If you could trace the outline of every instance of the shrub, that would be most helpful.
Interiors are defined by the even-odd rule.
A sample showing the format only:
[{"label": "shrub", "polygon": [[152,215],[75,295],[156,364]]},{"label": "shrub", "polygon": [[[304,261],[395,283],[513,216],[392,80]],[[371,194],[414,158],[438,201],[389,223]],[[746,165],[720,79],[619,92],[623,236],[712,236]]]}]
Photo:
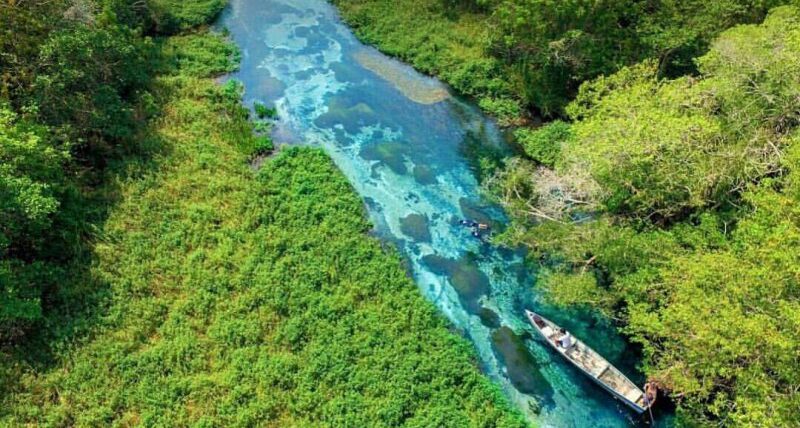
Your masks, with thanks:
[{"label": "shrub", "polygon": [[538,129],[524,128],[518,129],[515,133],[515,137],[526,153],[532,159],[540,164],[553,168],[560,157],[562,145],[568,141],[572,135],[570,124],[560,121],[555,121],[545,125]]},{"label": "shrub", "polygon": [[273,119],[277,118],[277,112],[276,108],[272,107],[268,107],[264,104],[260,102],[256,101],[254,104],[254,110],[257,118],[262,119]]}]

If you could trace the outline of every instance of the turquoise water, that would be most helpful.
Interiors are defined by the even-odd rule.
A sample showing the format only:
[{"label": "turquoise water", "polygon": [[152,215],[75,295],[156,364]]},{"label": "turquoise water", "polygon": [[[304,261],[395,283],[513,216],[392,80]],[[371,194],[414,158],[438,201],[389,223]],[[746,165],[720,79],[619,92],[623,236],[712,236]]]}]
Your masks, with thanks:
[{"label": "turquoise water", "polygon": [[378,237],[396,246],[408,260],[409,270],[422,292],[474,344],[483,370],[529,418],[549,427],[613,427],[637,425],[644,421],[588,380],[535,338],[523,317],[523,308],[535,309],[567,327],[641,383],[632,365],[636,357],[605,323],[585,313],[558,311],[543,304],[534,289],[535,279],[523,264],[523,254],[498,248],[471,236],[470,230],[459,225],[458,220],[466,218],[487,222],[500,228],[506,220],[501,209],[483,198],[467,155],[469,145],[479,142],[508,152],[501,131],[474,106],[452,95],[446,86],[360,43],[339,20],[334,9],[323,0],[234,0],[220,20],[244,52],[240,71],[231,76],[245,83],[247,105],[257,100],[276,107],[280,118],[274,130],[275,143],[315,145],[325,149],[364,200]]}]

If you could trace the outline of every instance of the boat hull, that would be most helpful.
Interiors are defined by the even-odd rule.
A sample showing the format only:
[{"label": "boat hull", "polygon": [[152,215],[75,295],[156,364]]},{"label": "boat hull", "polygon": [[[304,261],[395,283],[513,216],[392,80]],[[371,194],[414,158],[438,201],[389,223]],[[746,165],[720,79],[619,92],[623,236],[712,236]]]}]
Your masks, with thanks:
[{"label": "boat hull", "polygon": [[559,345],[557,340],[560,326],[531,311],[526,311],[526,315],[533,327],[546,342],[574,366],[613,396],[624,403],[633,410],[640,414],[648,410],[648,406],[644,400],[644,392],[605,359],[581,341],[576,339],[574,344],[565,349]]}]

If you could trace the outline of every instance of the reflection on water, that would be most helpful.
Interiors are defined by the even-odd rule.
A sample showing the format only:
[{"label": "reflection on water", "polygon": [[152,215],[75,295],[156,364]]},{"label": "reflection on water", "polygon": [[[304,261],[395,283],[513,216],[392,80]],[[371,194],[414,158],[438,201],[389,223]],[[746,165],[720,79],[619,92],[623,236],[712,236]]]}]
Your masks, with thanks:
[{"label": "reflection on water", "polygon": [[492,146],[499,152],[507,151],[497,127],[470,104],[453,97],[442,84],[359,43],[339,21],[333,9],[324,0],[234,0],[221,21],[244,52],[241,70],[233,76],[245,83],[247,104],[257,100],[276,107],[280,117],[275,136],[278,142],[317,145],[326,150],[364,200],[377,237],[394,244],[408,260],[411,272],[422,293],[474,344],[482,369],[523,412],[544,425],[610,427],[631,425],[639,419],[590,382],[532,336],[521,312],[525,308],[536,309],[573,331],[631,374],[625,343],[608,326],[585,313],[556,311],[540,303],[520,253],[496,248],[471,236],[470,231],[457,223],[466,217],[501,227],[506,221],[501,209],[483,198],[466,152],[469,145]]}]

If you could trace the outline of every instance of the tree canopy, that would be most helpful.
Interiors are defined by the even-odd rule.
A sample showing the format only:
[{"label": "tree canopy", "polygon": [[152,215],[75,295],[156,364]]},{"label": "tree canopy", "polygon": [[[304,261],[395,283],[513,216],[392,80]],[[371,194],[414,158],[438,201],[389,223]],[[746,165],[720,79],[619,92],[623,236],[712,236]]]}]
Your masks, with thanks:
[{"label": "tree canopy", "polygon": [[713,39],[723,30],[740,23],[753,23],[762,20],[771,7],[790,2],[790,0],[728,0],[711,2],[698,0],[665,1],[627,0],[596,1],[592,0],[553,1],[549,0],[401,0],[400,7],[396,1],[380,0],[335,0],[349,24],[353,25],[360,36],[389,53],[400,56],[424,71],[436,74],[464,93],[480,98],[482,107],[508,122],[515,122],[519,115],[529,110],[548,117],[560,117],[582,83],[602,75],[607,75],[647,59],[654,59],[659,77],[672,77],[698,71],[693,59],[704,53]]},{"label": "tree canopy", "polygon": [[[543,132],[560,153],[555,161],[516,160],[490,182],[517,219],[505,238],[555,256],[542,279],[555,301],[592,305],[625,319],[624,331],[645,347],[645,372],[675,394],[685,421],[741,426],[791,426],[800,407],[797,390],[800,343],[797,314],[800,307],[798,184],[800,141],[800,9],[788,6],[773,9],[762,24],[738,26],[722,33],[696,62],[700,75],[668,79],[659,78],[656,62],[649,61],[584,84],[575,100],[566,109],[571,119],[569,130],[554,136],[546,127]],[[552,181],[572,190],[573,199],[558,198],[558,209],[548,209],[530,183],[541,183],[545,175],[529,163],[555,164]]]}]

